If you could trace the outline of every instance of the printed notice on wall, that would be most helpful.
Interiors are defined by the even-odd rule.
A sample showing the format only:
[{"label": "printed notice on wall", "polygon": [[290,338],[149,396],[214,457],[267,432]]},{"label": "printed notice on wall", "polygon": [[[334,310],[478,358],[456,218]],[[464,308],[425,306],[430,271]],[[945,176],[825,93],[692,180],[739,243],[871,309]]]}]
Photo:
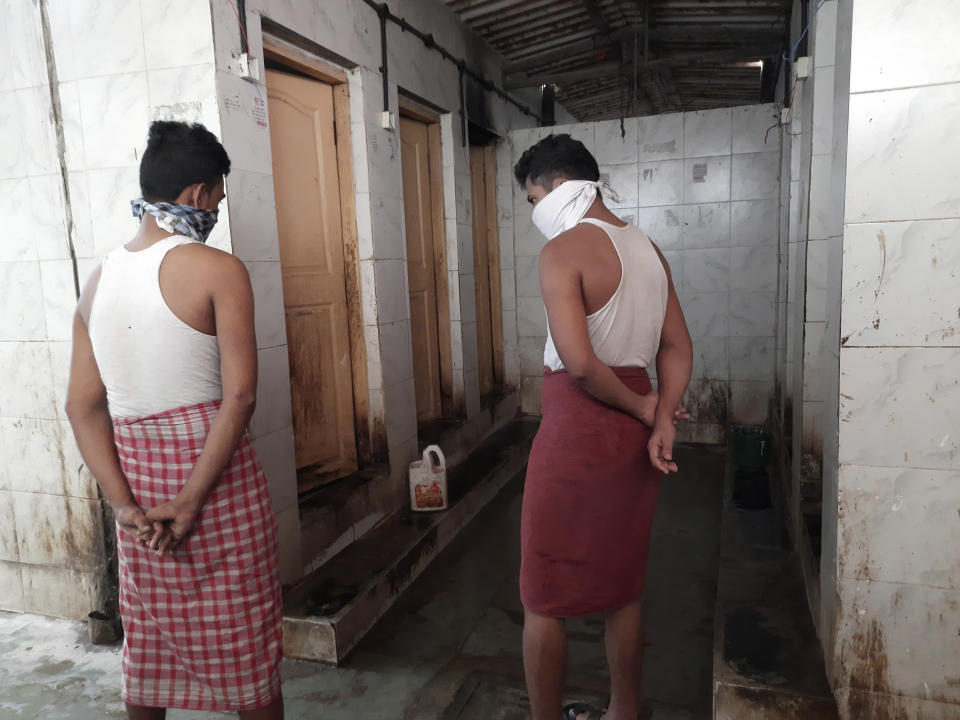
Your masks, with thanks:
[{"label": "printed notice on wall", "polygon": [[698,183],[704,183],[706,178],[708,165],[705,163],[695,163],[693,166],[693,174],[692,181]]},{"label": "printed notice on wall", "polygon": [[228,110],[236,110],[241,108],[241,103],[239,95],[235,94],[234,95],[224,96],[223,101],[224,108]]},{"label": "printed notice on wall", "polygon": [[258,127],[267,128],[267,113],[266,104],[260,96],[253,98],[253,103],[251,109],[251,115]]}]

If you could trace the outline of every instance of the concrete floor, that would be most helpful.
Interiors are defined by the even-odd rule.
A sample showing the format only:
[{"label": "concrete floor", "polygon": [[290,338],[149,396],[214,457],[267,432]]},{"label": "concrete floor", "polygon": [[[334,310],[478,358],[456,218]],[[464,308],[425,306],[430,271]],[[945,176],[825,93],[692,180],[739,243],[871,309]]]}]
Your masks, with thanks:
[{"label": "concrete floor", "polygon": [[[520,653],[522,611],[517,590],[520,488],[511,486],[454,542],[353,652],[345,665],[336,668],[291,660],[283,665],[287,718],[434,720],[518,720],[528,716]],[[647,704],[640,716],[661,720],[706,720],[711,716],[712,636],[724,453],[720,449],[680,448],[678,456],[681,474],[665,479],[655,527],[648,582],[644,688]],[[0,719],[27,718],[86,720],[125,717],[119,697],[119,647],[89,646],[82,624],[27,615],[0,613]],[[570,621],[569,698],[603,703],[607,685],[601,618]],[[171,720],[232,716],[170,711]]]}]

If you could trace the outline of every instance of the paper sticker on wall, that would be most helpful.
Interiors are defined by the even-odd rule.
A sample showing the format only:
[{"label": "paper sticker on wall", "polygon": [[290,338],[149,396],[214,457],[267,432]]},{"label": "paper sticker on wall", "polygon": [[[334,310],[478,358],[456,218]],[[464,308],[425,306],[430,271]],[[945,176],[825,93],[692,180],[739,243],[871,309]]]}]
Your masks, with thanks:
[{"label": "paper sticker on wall", "polygon": [[267,126],[266,103],[259,97],[253,98],[253,103],[251,109],[251,116],[259,127],[266,128]]},{"label": "paper sticker on wall", "polygon": [[701,183],[705,182],[705,177],[706,179],[708,165],[705,163],[695,163],[693,166],[693,182]]}]

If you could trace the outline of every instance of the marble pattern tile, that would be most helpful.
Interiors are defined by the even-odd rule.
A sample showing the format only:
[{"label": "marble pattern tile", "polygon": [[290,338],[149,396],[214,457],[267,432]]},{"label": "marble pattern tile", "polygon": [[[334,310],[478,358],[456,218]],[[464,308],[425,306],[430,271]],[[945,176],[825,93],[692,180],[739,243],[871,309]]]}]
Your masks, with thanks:
[{"label": "marble pattern tile", "polygon": [[41,493],[60,496],[67,494],[90,497],[89,477],[75,477],[72,470],[65,477],[64,462],[76,460],[77,453],[72,447],[73,440],[68,425],[59,421],[0,417],[0,438],[4,443],[4,447],[13,449],[6,452],[4,465],[0,470],[0,489],[24,493]]},{"label": "marble pattern tile", "polygon": [[6,45],[8,49],[3,74],[8,77],[8,83],[11,88],[37,87],[47,82],[46,61],[42,33],[41,12],[38,4],[26,2],[7,2],[4,11],[4,26],[0,36],[4,39],[0,43]]},{"label": "marble pattern tile", "polygon": [[0,262],[23,262],[37,259],[37,246],[34,235],[33,218],[35,211],[32,199],[31,184],[32,178],[23,177],[4,180],[0,181],[0,217],[3,217],[6,232],[5,242],[0,243]]},{"label": "marble pattern tile", "polygon": [[763,104],[732,108],[732,153],[778,152],[780,148],[779,115],[778,107],[774,104]]},{"label": "marble pattern tile", "polygon": [[693,356],[692,379],[699,379],[705,378],[726,380],[729,376],[729,370],[730,364],[728,338],[724,337],[698,337],[693,346]]},{"label": "marble pattern tile", "polygon": [[[75,78],[89,78],[121,73],[138,72],[146,69],[143,32],[140,3],[123,0],[78,0],[69,3],[69,30],[71,39],[74,44]],[[209,19],[204,24],[209,27]]]},{"label": "marble pattern tile", "polygon": [[519,344],[520,370],[523,375],[528,376],[535,376],[542,374],[544,366],[544,352],[545,338],[537,336],[533,337],[521,337]]},{"label": "marble pattern tile", "polygon": [[542,297],[539,279],[539,257],[518,257],[516,260],[516,290],[518,298],[538,298]]},{"label": "marble pattern tile", "polygon": [[732,145],[732,112],[730,108],[690,112],[684,113],[684,158],[695,158],[730,154]]},{"label": "marble pattern tile", "polygon": [[504,310],[502,314],[502,318],[504,338],[504,347],[516,349],[519,342],[518,331],[517,310]]},{"label": "marble pattern tile", "polygon": [[19,562],[19,551],[17,541],[13,506],[12,493],[6,490],[0,490],[0,562]]},{"label": "marble pattern tile", "polygon": [[64,138],[64,157],[67,169],[71,171],[80,170],[87,168],[86,154],[84,149],[83,124],[79,91],[79,83],[75,81],[58,83],[58,94],[60,106],[61,122]]},{"label": "marble pattern tile", "polygon": [[508,226],[500,226],[498,229],[498,234],[500,257],[500,265],[502,269],[513,268],[516,256],[514,240],[514,229],[512,224]]},{"label": "marble pattern tile", "polygon": [[0,315],[0,341],[36,341],[45,339],[46,333],[39,263],[32,262],[8,262],[0,263],[0,306],[4,309]]},{"label": "marble pattern tile", "polygon": [[69,172],[67,181],[69,190],[73,224],[73,241],[75,250],[79,258],[92,258],[94,254],[94,241],[92,215],[89,200],[89,185],[86,172]]},{"label": "marble pattern tile", "polygon": [[406,260],[406,245],[402,197],[394,195],[371,194],[370,208],[373,238],[373,249],[374,257],[378,260]]},{"label": "marble pattern tile", "polygon": [[463,363],[464,376],[466,385],[468,379],[468,375],[477,373],[478,363],[478,349],[477,326],[477,322],[465,322],[462,326],[462,341]]},{"label": "marble pattern tile", "polygon": [[71,340],[74,314],[76,308],[77,300],[72,262],[68,260],[56,260],[40,262],[40,271],[43,294],[44,310],[47,339],[59,341]]},{"label": "marble pattern tile", "polygon": [[638,207],[675,206],[684,202],[684,189],[683,182],[684,164],[682,160],[666,160],[654,162],[644,163],[639,164],[639,188]]},{"label": "marble pattern tile", "polygon": [[827,321],[827,268],[829,245],[829,240],[811,240],[807,244],[805,301],[806,305],[806,319],[812,321]]},{"label": "marble pattern tile", "polygon": [[729,290],[730,262],[730,252],[728,248],[718,249],[684,250],[683,277],[683,286],[688,293],[710,293],[723,292]]},{"label": "marble pattern tile", "polygon": [[772,198],[777,198],[779,191],[779,156],[775,153],[754,153],[736,155],[732,156],[731,185],[731,200],[752,200]]},{"label": "marble pattern tile", "polygon": [[727,337],[729,320],[728,293],[692,293],[686,287],[680,301],[691,336],[695,339],[709,337]]},{"label": "marble pattern tile", "polygon": [[[263,90],[245,80],[218,69],[216,76],[221,141],[230,156],[233,168],[268,174],[273,173],[269,129],[269,113],[267,112],[267,126],[260,125],[256,117],[266,108],[267,98]],[[362,137],[353,136],[353,142],[360,142]]]},{"label": "marble pattern tile", "polygon": [[514,186],[512,183],[504,185],[497,185],[496,191],[498,219],[498,225],[501,226],[511,225],[513,220],[513,200]]},{"label": "marble pattern tile", "polygon": [[682,159],[684,155],[684,115],[679,113],[646,116],[639,118],[639,162],[644,163],[657,162],[668,160]]},{"label": "marble pattern tile", "polygon": [[729,360],[730,364],[729,375],[730,380],[743,380],[762,381],[773,380],[774,373],[775,337],[730,337],[729,342]]},{"label": "marble pattern tile", "polygon": [[409,290],[407,284],[406,263],[399,260],[375,260],[376,274],[376,294],[378,311],[381,323],[387,324],[410,318]]},{"label": "marble pattern tile", "polygon": [[834,116],[834,79],[836,69],[832,66],[818,67],[814,72],[812,148],[813,156],[832,153]]},{"label": "marble pattern tile", "polygon": [[619,197],[620,201],[608,200],[607,205],[611,208],[633,208],[639,205],[639,189],[642,183],[639,178],[639,172],[637,164],[623,164],[619,165],[600,166],[600,180],[606,180]]},{"label": "marble pattern tile", "polygon": [[137,232],[138,222],[131,214],[130,201],[140,195],[138,167],[127,167],[91,170],[86,172],[89,192],[88,198],[91,214],[93,241],[93,256],[102,256],[129,240]]},{"label": "marble pattern tile", "polygon": [[458,269],[460,273],[469,274],[473,274],[474,267],[473,229],[471,224],[458,223],[457,229]]},{"label": "marble pattern tile", "polygon": [[0,92],[0,127],[4,127],[4,132],[0,134],[0,179],[20,178],[26,175],[25,168],[25,147],[23,139],[23,129],[18,99],[18,93],[14,90]]},{"label": "marble pattern tile", "polygon": [[379,330],[379,340],[381,356],[390,360],[382,365],[383,378],[383,386],[388,387],[414,377],[411,337],[411,327],[409,319],[394,323],[381,324]]},{"label": "marble pattern tile", "polygon": [[374,260],[360,260],[361,302],[363,321],[365,326],[376,326],[379,321],[378,307],[376,290],[377,286]]},{"label": "marble pattern tile", "polygon": [[417,431],[416,397],[415,393],[414,378],[385,387],[384,392],[385,418],[388,442],[392,446],[398,445],[415,436]]},{"label": "marble pattern tile", "polygon": [[521,398],[521,412],[525,414],[539,414],[543,380],[542,373],[538,376],[532,377],[523,376],[521,380],[520,394]]},{"label": "marble pattern tile", "polygon": [[623,123],[623,135],[621,131],[621,122],[617,120],[602,121],[595,123],[596,150],[595,157],[599,165],[630,164],[637,164],[639,155],[639,126],[640,120],[636,118],[626,118]]},{"label": "marble pattern tile", "polygon": [[752,425],[763,424],[767,422],[769,405],[773,390],[773,379],[766,381],[748,381],[734,380],[730,381],[731,401],[730,418],[733,422]]},{"label": "marble pattern tile", "polygon": [[813,39],[813,53],[815,67],[833,66],[835,62],[836,52],[837,26],[837,12],[838,2],[834,0],[828,0],[821,4],[814,18]]},{"label": "marble pattern tile", "polygon": [[516,288],[516,277],[513,268],[501,269],[501,310],[516,310],[517,289]]},{"label": "marble pattern tile", "polygon": [[840,576],[849,579],[904,583],[960,590],[960,566],[954,553],[945,551],[960,543],[960,528],[956,520],[956,508],[960,506],[960,474],[956,471],[862,466],[846,464],[839,468],[839,513],[838,539],[843,550],[838,557]]},{"label": "marble pattern tile", "polygon": [[683,206],[676,205],[637,209],[635,222],[661,250],[680,250],[682,246],[682,226],[681,222]]},{"label": "marble pattern tile", "polygon": [[958,10],[955,0],[877,0],[866,7],[855,7],[853,11],[851,64],[850,74],[851,92],[860,93],[889,89],[960,81],[960,60],[955,53],[944,51],[955,42],[955,26],[946,18],[956,18]]},{"label": "marble pattern tile", "polygon": [[547,333],[547,324],[546,315],[542,299],[519,297],[518,301],[517,316],[519,337],[545,337]]},{"label": "marble pattern tile", "polygon": [[727,248],[730,243],[730,203],[709,203],[705,204],[683,206],[682,217],[682,224],[683,246],[684,250],[708,248]]},{"label": "marble pattern tile", "polygon": [[776,297],[775,293],[754,292],[756,293],[731,292],[729,303],[730,325],[730,337],[765,337],[774,336],[776,329]]},{"label": "marble pattern tile", "polygon": [[731,246],[738,246],[777,245],[780,216],[780,210],[777,199],[763,200],[739,201],[731,203],[731,227],[730,232]]},{"label": "marble pattern tile", "polygon": [[114,74],[79,80],[77,86],[82,123],[85,164],[89,168],[106,168],[137,165],[146,147],[150,114],[146,71],[126,74]]},{"label": "marble pattern tile", "polygon": [[[22,563],[63,567],[79,571],[92,572],[100,569],[103,537],[102,512],[99,501],[35,493],[10,492],[15,521],[19,558]],[[40,533],[35,528],[43,528]]]},{"label": "marble pattern tile", "polygon": [[365,351],[367,363],[367,385],[370,390],[383,389],[383,383],[382,350],[381,352],[379,326],[377,325],[365,325],[363,329],[364,333],[364,337]]},{"label": "marble pattern tile", "polygon": [[772,292],[776,290],[778,265],[777,250],[774,246],[756,246],[730,248],[730,288],[743,292]]},{"label": "marble pattern tile", "polygon": [[97,606],[102,591],[103,575],[101,571],[91,573],[62,568],[22,563],[20,567],[22,579],[25,612],[84,621],[91,608]]},{"label": "marble pattern tile", "polygon": [[280,261],[245,262],[249,273],[255,300],[255,320],[258,348],[268,348],[286,344],[285,319],[281,270]]},{"label": "marble pattern tile", "polygon": [[[165,0],[161,3],[154,0],[140,0],[140,11],[144,32],[143,37],[146,68],[152,69],[180,67],[187,65],[214,63],[213,26],[211,22],[211,8],[204,3],[197,3],[190,0]],[[222,7],[230,16],[235,27],[236,20],[231,7]],[[262,58],[262,53],[250,52],[254,57]],[[248,32],[252,40],[258,33]],[[214,12],[219,4],[213,4]],[[171,38],[176,38],[176,42],[171,42]]]},{"label": "marble pattern tile", "polygon": [[960,220],[941,220],[847,225],[843,244],[843,256],[841,333],[847,346],[866,345],[875,346],[898,345],[955,346],[960,328],[960,287],[956,281],[956,268],[960,266],[960,252],[956,240],[960,231]]},{"label": "marble pattern tile", "polygon": [[286,345],[261,349],[258,352],[259,378],[257,390],[257,406],[250,424],[250,432],[255,439],[288,427],[292,425],[292,410],[290,384],[288,349]]},{"label": "marble pattern tile", "polygon": [[[715,202],[725,202],[731,200],[731,156],[715,156],[711,157],[685,158],[683,162],[683,200],[684,204]],[[747,199],[737,197],[733,199]]]},{"label": "marble pattern tile", "polygon": [[833,192],[832,171],[832,157],[828,155],[818,155],[811,158],[809,201],[807,205],[809,209],[807,235],[810,240],[824,240],[832,235],[840,234],[841,228],[831,228],[830,223],[832,214],[832,206],[836,199]]},{"label": "marble pattern tile", "polygon": [[960,361],[960,348],[925,348],[843,347],[840,358],[841,385],[840,420],[840,463],[900,467],[908,466],[941,469],[960,469],[960,437],[952,430],[957,427],[960,404],[960,383],[956,379],[955,369]]},{"label": "marble pattern tile", "polygon": [[280,261],[278,230],[276,218],[273,180],[272,176],[241,170],[232,170],[227,179],[227,193],[230,200],[229,213],[232,219],[230,232],[234,254],[243,261]]},{"label": "marble pattern tile", "polygon": [[30,221],[30,234],[36,247],[37,257],[41,260],[69,259],[70,255],[66,227],[66,216],[62,178],[58,173],[28,178],[30,197],[29,203]]},{"label": "marble pattern tile", "polygon": [[21,172],[16,174],[39,175],[58,173],[60,169],[49,88],[45,86],[38,86],[14,91],[14,103],[19,115],[20,127],[19,140],[23,145]]},{"label": "marble pattern tile", "polygon": [[476,299],[475,276],[473,273],[468,274],[460,273],[458,286],[460,294],[460,320],[465,323],[476,322]]},{"label": "marble pattern tile", "polygon": [[960,114],[960,83],[946,85],[878,92],[851,96],[849,111],[848,156],[846,181],[845,218],[848,223],[893,220],[932,219],[960,216],[960,169],[952,162],[931,162],[930,158],[950,158],[960,156],[960,136],[946,119]]},{"label": "marble pattern tile", "polygon": [[[920,698],[934,698],[956,704],[960,703],[960,691],[954,682],[957,657],[960,653],[960,636],[956,631],[960,618],[960,593],[956,590],[878,581],[867,582],[843,578],[838,581],[838,612],[834,656],[838,661],[833,673],[835,686]],[[885,707],[889,717],[906,718],[907,714],[897,709],[898,700]],[[878,652],[885,661],[878,668]],[[841,539],[841,555],[846,543]],[[872,713],[868,717],[883,717]]]},{"label": "marble pattern tile", "polygon": [[904,720],[955,720],[957,712],[957,704],[953,702],[944,702],[895,694],[877,693],[848,688],[839,688],[836,692],[837,706],[843,717],[854,717],[854,712],[868,712],[870,717],[881,717],[885,714]]}]

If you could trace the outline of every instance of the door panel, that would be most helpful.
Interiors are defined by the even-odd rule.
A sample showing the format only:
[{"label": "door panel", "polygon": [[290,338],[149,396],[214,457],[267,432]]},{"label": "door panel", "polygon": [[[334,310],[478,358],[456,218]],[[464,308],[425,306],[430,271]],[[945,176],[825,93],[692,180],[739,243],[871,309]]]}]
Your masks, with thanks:
[{"label": "door panel", "polygon": [[431,192],[428,129],[427,124],[401,116],[400,126],[402,176],[413,353],[414,376],[418,422],[423,423],[438,418],[442,412],[442,404],[437,310],[438,306],[434,241],[433,202]]},{"label": "door panel", "polygon": [[267,70],[268,96],[276,204],[290,368],[296,462],[298,469],[309,467],[331,479],[357,470],[353,399],[338,170],[334,129],[333,87],[315,80]]},{"label": "door panel", "polygon": [[481,395],[490,394],[502,381],[502,329],[499,265],[499,260],[494,153],[492,147],[471,147],[471,187],[474,249],[475,287],[479,383]]}]

